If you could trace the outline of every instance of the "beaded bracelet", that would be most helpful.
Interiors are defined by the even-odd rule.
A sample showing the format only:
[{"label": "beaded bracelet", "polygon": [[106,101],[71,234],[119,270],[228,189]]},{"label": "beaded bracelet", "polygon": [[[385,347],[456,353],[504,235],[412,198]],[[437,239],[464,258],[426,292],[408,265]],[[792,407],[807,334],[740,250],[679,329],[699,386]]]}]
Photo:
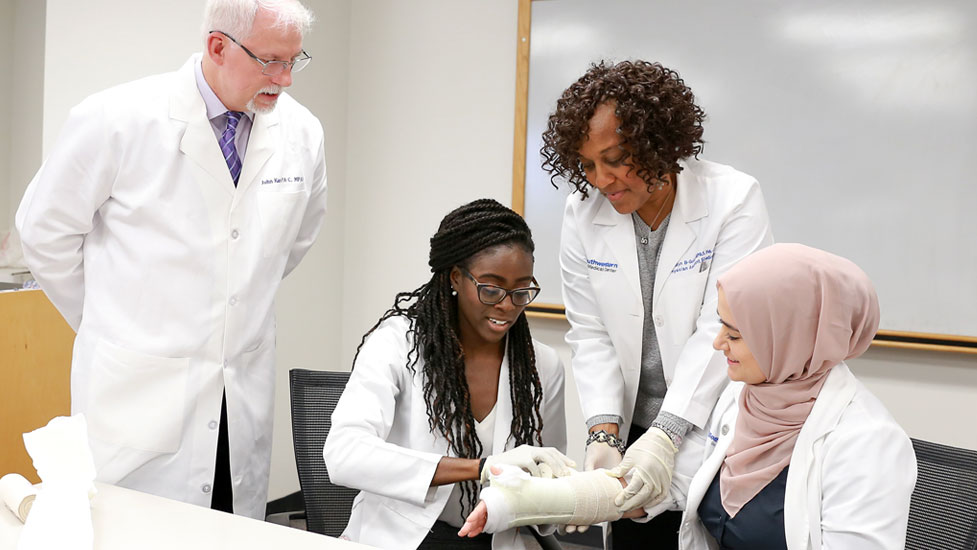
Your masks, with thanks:
[{"label": "beaded bracelet", "polygon": [[605,443],[619,451],[623,455],[626,449],[625,442],[619,437],[604,430],[598,430],[590,433],[587,439],[586,446],[588,446],[595,441]]}]

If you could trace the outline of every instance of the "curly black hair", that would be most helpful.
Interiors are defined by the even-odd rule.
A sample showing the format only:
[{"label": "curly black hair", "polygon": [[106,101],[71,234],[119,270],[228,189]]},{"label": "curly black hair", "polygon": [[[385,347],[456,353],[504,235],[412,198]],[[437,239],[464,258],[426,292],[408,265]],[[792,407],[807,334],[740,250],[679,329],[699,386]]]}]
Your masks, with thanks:
[{"label": "curly black hair", "polygon": [[582,199],[587,197],[589,185],[581,165],[578,152],[589,131],[589,122],[598,106],[607,102],[616,102],[615,113],[621,122],[619,132],[624,140],[623,147],[627,154],[626,162],[637,170],[637,175],[649,185],[667,174],[681,172],[678,160],[699,154],[703,147],[702,135],[705,113],[695,102],[693,93],[676,72],[657,63],[638,60],[610,64],[605,61],[592,65],[584,75],[564,91],[548,121],[541,150],[543,169],[550,173],[551,184],[556,187],[558,178],[565,179],[582,194]]},{"label": "curly black hair", "polygon": [[[444,435],[455,455],[464,458],[479,458],[484,450],[475,431],[470,392],[465,374],[465,355],[459,336],[457,300],[451,296],[450,273],[455,265],[467,269],[478,256],[502,246],[517,246],[532,254],[534,245],[529,227],[519,214],[491,199],[480,199],[457,208],[444,217],[437,232],[430,240],[429,265],[433,274],[429,281],[412,291],[398,293],[392,306],[363,337],[356,353],[357,358],[368,336],[384,321],[395,316],[404,316],[412,322],[406,338],[413,339],[405,367],[414,375],[419,357],[423,357],[423,388],[430,430]],[[540,411],[542,393],[528,321],[523,311],[508,331],[508,349],[510,396],[514,408],[510,431],[517,444],[542,444],[542,419]],[[477,501],[478,485],[473,481],[462,483],[462,497],[473,509]]]}]

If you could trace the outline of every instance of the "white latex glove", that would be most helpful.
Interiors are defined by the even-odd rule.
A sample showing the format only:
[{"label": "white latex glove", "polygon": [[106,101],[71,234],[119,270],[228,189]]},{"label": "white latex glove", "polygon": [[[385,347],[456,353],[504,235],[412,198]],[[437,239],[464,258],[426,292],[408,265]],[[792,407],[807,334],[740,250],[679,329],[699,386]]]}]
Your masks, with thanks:
[{"label": "white latex glove", "polygon": [[484,484],[488,479],[491,466],[505,464],[513,465],[523,469],[535,477],[560,477],[568,475],[576,465],[575,462],[553,447],[537,447],[524,444],[515,448],[496,455],[487,457],[481,473],[481,483]]},{"label": "white latex glove", "polygon": [[623,458],[619,450],[605,442],[595,441],[586,447],[584,471],[604,468],[609,470],[612,469],[620,464]]},{"label": "white latex glove", "polygon": [[628,448],[621,463],[609,473],[615,477],[621,478],[631,472],[632,476],[630,482],[616,498],[615,503],[623,513],[642,507],[652,506],[662,501],[668,494],[674,469],[675,455],[678,451],[667,434],[659,428],[652,427]]},{"label": "white latex glove", "polygon": [[[585,464],[584,469],[587,471],[604,468],[610,470],[618,465],[622,460],[622,456],[619,450],[605,442],[595,441],[586,447],[585,456]],[[559,534],[572,533],[577,532],[582,533],[588,530],[589,525],[567,525],[558,527]]]}]

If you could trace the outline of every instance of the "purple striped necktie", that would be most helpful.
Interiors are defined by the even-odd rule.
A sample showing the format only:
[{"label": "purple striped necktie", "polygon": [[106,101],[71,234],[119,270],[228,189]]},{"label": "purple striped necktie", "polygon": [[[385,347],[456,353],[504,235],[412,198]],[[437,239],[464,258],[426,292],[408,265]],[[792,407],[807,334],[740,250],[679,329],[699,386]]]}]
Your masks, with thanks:
[{"label": "purple striped necktie", "polygon": [[219,145],[230,172],[234,185],[237,186],[238,180],[241,172],[242,164],[235,145],[235,140],[236,130],[243,113],[234,111],[227,111],[227,125],[219,141]]}]

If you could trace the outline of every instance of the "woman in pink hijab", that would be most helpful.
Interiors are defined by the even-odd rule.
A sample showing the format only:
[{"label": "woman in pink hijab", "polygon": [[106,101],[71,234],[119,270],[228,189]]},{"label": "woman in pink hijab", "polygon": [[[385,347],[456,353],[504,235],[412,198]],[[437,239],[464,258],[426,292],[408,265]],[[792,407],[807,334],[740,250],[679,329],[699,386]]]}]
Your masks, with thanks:
[{"label": "woman in pink hijab", "polygon": [[[844,361],[861,355],[871,343],[879,324],[878,296],[866,274],[848,259],[798,244],[778,244],[751,254],[718,279],[718,311],[722,326],[713,346],[726,356],[731,383],[722,394],[708,422],[709,440],[702,465],[693,477],[688,494],[669,497],[685,501],[678,546],[684,550],[898,550],[904,548],[910,501],[916,478],[916,462],[910,439],[878,400],[853,375]],[[588,512],[587,522],[617,519],[622,512],[607,503],[619,500],[622,492],[602,469],[555,480],[492,474],[493,487],[482,491],[483,502],[469,518],[462,535],[521,525],[531,520],[537,523],[579,523],[582,508]]]},{"label": "woman in pink hijab", "polygon": [[878,400],[857,380],[843,361],[859,356],[868,348],[880,324],[877,294],[866,274],[848,259],[798,244],[778,244],[750,255],[718,279],[718,306],[722,327],[713,345],[726,356],[731,384],[720,399],[708,426],[715,447],[691,482],[681,536],[683,548],[817,549],[888,550],[904,548],[910,500],[916,477],[916,461],[909,438]]}]

